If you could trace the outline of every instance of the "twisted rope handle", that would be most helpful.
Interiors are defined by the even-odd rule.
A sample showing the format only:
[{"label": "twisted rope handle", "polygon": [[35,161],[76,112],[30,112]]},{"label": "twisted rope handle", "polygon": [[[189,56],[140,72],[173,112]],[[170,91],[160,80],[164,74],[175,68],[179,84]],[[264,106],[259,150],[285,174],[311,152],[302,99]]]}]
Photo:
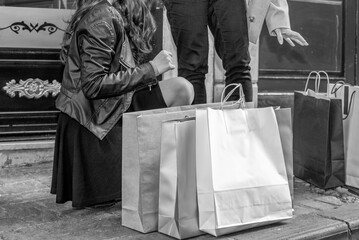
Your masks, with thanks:
[{"label": "twisted rope handle", "polygon": [[[223,109],[224,105],[227,101],[233,94],[238,88],[239,92],[239,100],[228,106],[232,106],[238,104],[240,108],[245,108],[245,96],[243,91],[243,87],[242,84],[238,83],[238,84],[233,83],[228,85],[223,89],[221,96],[221,109]],[[227,94],[224,98],[225,91],[229,86],[236,86]]]}]

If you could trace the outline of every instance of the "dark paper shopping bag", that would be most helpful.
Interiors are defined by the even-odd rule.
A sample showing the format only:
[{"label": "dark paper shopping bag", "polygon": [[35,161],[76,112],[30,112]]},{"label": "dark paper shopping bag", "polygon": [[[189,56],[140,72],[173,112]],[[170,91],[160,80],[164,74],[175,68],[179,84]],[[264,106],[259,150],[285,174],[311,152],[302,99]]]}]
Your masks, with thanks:
[{"label": "dark paper shopping bag", "polygon": [[294,99],[293,136],[293,147],[294,175],[299,178],[315,185],[321,188],[326,189],[344,185],[345,178],[344,163],[343,123],[342,116],[342,104],[340,99],[331,98],[324,94],[305,89],[305,92],[294,92]]}]

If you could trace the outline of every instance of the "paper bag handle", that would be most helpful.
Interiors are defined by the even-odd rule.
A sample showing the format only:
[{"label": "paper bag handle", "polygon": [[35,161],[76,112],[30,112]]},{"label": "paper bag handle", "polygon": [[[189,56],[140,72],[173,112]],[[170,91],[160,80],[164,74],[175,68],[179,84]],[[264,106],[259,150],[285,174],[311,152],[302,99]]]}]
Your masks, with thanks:
[{"label": "paper bag handle", "polygon": [[315,92],[318,92],[318,79],[320,78],[320,74],[316,71],[311,71],[308,76],[306,82],[304,90],[304,92],[307,92],[308,88],[309,81],[312,74],[316,74],[315,79],[315,86],[314,84],[315,88]]},{"label": "paper bag handle", "polygon": [[[335,97],[337,97],[337,93],[341,88],[345,88],[345,87],[349,88],[353,86],[352,85],[341,80],[339,81],[337,81],[333,86],[330,92],[332,95],[333,93]],[[347,119],[350,114],[352,106],[352,103],[355,97],[357,90],[354,90],[351,95],[350,98],[347,110],[347,113],[344,109],[344,115],[343,120]]]},{"label": "paper bag handle", "polygon": [[[327,85],[328,87],[330,82],[329,77],[329,75],[324,71],[318,71],[319,78],[317,80],[317,93],[319,92],[320,88],[321,79],[321,75],[319,74],[323,73],[326,77]],[[328,93],[327,94],[328,96]]]},{"label": "paper bag handle", "polygon": [[[240,108],[245,108],[245,98],[243,90],[243,88],[242,84],[238,83],[239,84],[233,83],[228,85],[223,89],[221,96],[221,107],[222,109],[224,107],[224,103],[228,102],[227,101],[238,88],[239,92],[239,100],[228,106],[232,106],[238,104]],[[229,86],[236,86],[227,94],[224,98],[225,91]]]},{"label": "paper bag handle", "polygon": [[[341,80],[336,82],[335,83],[332,88],[331,90],[330,88],[330,93],[335,95],[336,96],[337,91],[341,88],[346,84],[344,81]],[[339,87],[336,86],[339,85]]]},{"label": "paper bag handle", "polygon": [[[339,90],[344,87],[351,87],[352,85],[341,80],[339,81],[337,81],[333,86],[330,92],[330,93],[335,95],[335,98],[338,91]],[[338,85],[340,86],[337,86]]]},{"label": "paper bag handle", "polygon": [[351,112],[352,105],[353,99],[354,99],[356,94],[356,90],[352,92],[349,103],[347,115],[346,113],[345,117],[343,117],[343,120],[346,120],[349,116]]}]

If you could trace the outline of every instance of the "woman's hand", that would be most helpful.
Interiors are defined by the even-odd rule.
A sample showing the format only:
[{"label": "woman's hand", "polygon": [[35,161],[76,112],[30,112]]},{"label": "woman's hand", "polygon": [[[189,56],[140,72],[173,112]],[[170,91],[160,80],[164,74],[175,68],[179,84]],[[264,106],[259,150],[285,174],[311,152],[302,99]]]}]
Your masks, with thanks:
[{"label": "woman's hand", "polygon": [[175,68],[175,66],[173,63],[172,53],[168,51],[164,50],[161,51],[161,52],[157,54],[157,55],[152,61],[157,68],[159,75],[164,73]]},{"label": "woman's hand", "polygon": [[309,45],[303,37],[299,33],[287,28],[278,28],[274,30],[274,31],[277,37],[278,42],[282,45],[283,43],[283,39],[287,41],[290,45],[294,47],[296,45],[292,42],[294,41],[300,45],[303,46],[307,46]]}]

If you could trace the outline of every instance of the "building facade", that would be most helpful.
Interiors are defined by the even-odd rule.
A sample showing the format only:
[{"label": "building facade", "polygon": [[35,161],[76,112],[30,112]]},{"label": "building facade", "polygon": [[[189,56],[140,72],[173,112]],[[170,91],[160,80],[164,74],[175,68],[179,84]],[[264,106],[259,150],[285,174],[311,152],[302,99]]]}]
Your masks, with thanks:
[{"label": "building facade", "polygon": [[[75,0],[0,0],[0,143],[17,143],[21,141],[53,141],[56,129],[56,124],[58,111],[55,109],[54,102],[59,90],[62,74],[62,66],[59,60],[59,53],[62,36],[66,27],[66,21],[72,14]],[[357,59],[359,41],[357,37],[359,28],[358,19],[359,4],[357,0],[288,0],[290,11],[290,17],[293,30],[300,32],[309,43],[308,47],[291,47],[287,44],[280,46],[274,37],[270,37],[264,25],[258,46],[251,46],[253,83],[258,94],[256,100],[260,105],[271,104],[277,98],[292,96],[294,90],[303,90],[306,78],[309,72],[313,70],[322,70],[327,71],[332,81],[342,80],[356,85],[359,67]],[[217,101],[224,82],[224,72],[211,44],[210,72],[207,77],[208,102]],[[158,28],[154,41],[154,55],[168,43],[164,16],[162,3],[158,0],[154,5],[152,10],[158,23]]]}]

